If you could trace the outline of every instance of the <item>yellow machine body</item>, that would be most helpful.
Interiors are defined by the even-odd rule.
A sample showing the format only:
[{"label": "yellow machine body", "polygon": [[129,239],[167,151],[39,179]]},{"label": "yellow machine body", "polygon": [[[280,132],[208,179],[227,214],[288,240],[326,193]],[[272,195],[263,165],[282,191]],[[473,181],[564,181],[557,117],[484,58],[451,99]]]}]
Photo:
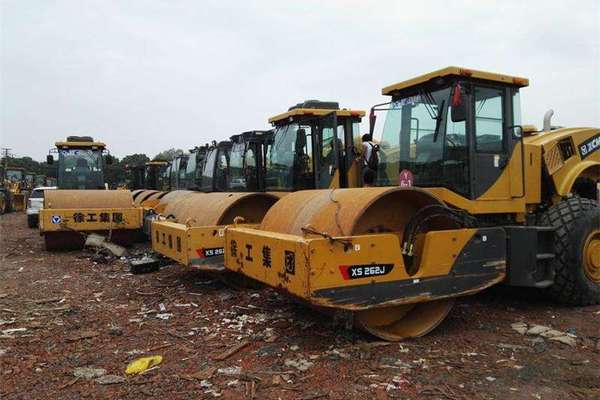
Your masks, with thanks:
[{"label": "yellow machine body", "polygon": [[40,229],[42,233],[64,231],[95,231],[121,229],[139,229],[141,225],[142,209],[134,206],[131,194],[128,190],[55,190],[45,192],[44,206],[40,211]]},{"label": "yellow machine body", "polygon": [[222,265],[214,263],[223,259],[224,245],[224,230],[226,226],[232,223],[237,216],[251,226],[260,222],[268,210],[281,196],[267,193],[199,193],[185,198],[165,208],[163,215],[171,216],[171,219],[156,220],[152,222],[152,244],[153,250],[184,265],[206,269],[219,270],[223,269]]},{"label": "yellow machine body", "polygon": [[[225,267],[285,292],[318,307],[351,312],[355,324],[383,339],[396,340],[424,335],[442,321],[452,306],[453,298],[478,292],[497,283],[509,281],[510,268],[516,269],[510,277],[510,284],[526,286],[549,287],[551,280],[531,276],[543,271],[556,256],[552,225],[535,226],[534,216],[578,193],[582,181],[594,190],[600,181],[600,130],[596,128],[559,128],[538,132],[530,127],[522,127],[520,136],[512,136],[513,145],[505,158],[489,153],[488,177],[471,187],[470,199],[447,187],[369,188],[303,191],[290,194],[274,205],[257,228],[234,226],[225,228]],[[513,90],[528,85],[528,79],[455,67],[451,67],[384,88],[382,93],[400,98],[418,93],[414,85],[434,85],[437,79],[449,76],[507,85]],[[600,247],[600,225],[587,238],[584,253],[586,272],[596,280],[599,262],[594,250]],[[510,235],[535,239],[535,251],[525,252],[522,243],[510,242]],[[399,152],[382,142],[382,151],[389,160],[398,160]],[[398,182],[400,171],[397,164],[389,164],[396,167],[385,169],[391,183]],[[527,253],[527,261],[519,257]],[[515,263],[511,268],[509,256]],[[435,215],[435,208],[443,211]],[[411,145],[410,152],[417,152]]]},{"label": "yellow machine body", "polygon": [[143,223],[143,212],[142,208],[134,206],[130,190],[54,190],[45,192],[44,206],[39,213],[39,224],[40,234],[44,236],[47,250],[77,249],[84,246],[84,233],[97,232],[108,235],[112,241],[120,244],[127,245],[134,242]]},{"label": "yellow machine body", "polygon": [[[290,194],[273,206],[257,230],[244,227],[230,227],[226,229],[225,267],[287,292],[316,306],[355,311],[394,307],[414,307],[418,303],[420,312],[428,312],[427,307],[435,307],[428,322],[422,320],[412,325],[404,323],[403,337],[418,336],[434,328],[445,316],[451,306],[451,298],[474,293],[502,281],[506,270],[504,230],[497,228],[473,229],[462,228],[452,229],[452,221],[438,221],[435,227],[444,230],[434,230],[421,235],[413,252],[417,255],[410,265],[405,264],[402,255],[403,229],[415,213],[423,207],[443,204],[433,195],[421,189],[388,187],[305,191]],[[374,331],[378,336],[391,338],[399,332]],[[368,330],[373,328],[365,324]]]},{"label": "yellow machine body", "polygon": [[[205,197],[188,198],[171,207],[161,209],[160,213],[167,217],[172,216],[176,218],[153,221],[152,225],[153,237],[153,250],[185,266],[201,268],[205,270],[221,271],[224,251],[224,229],[233,222],[235,216],[241,216],[246,227],[257,226],[268,210],[265,205],[271,206],[278,200],[290,192],[269,192],[267,193],[213,193],[202,195]],[[335,112],[337,118],[360,118],[365,115],[365,111],[342,109],[297,108],[270,118],[269,122],[273,124],[287,123],[290,118],[303,117],[321,117]],[[360,163],[358,159],[353,161],[346,174],[347,184],[352,187],[360,186]],[[341,177],[337,169],[331,180],[330,188],[340,187]],[[244,210],[239,206],[244,203]],[[264,199],[269,199],[266,204]]]}]

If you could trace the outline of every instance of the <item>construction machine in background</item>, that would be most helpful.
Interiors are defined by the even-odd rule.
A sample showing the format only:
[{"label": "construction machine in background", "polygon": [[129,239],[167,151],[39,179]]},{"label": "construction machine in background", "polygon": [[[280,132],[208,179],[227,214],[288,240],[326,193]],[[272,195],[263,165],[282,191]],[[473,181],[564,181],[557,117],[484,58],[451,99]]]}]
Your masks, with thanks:
[{"label": "construction machine in background", "polygon": [[25,184],[25,188],[27,191],[31,191],[35,186],[35,182],[36,176],[34,173],[30,172],[26,172],[25,174],[25,178],[24,182]]},{"label": "construction machine in background", "polygon": [[45,186],[47,181],[47,177],[45,175],[41,174],[36,174],[34,178],[34,188],[38,187]]},{"label": "construction machine in background", "polygon": [[597,201],[600,178],[600,128],[553,128],[550,113],[545,115],[543,131],[521,123],[519,89],[528,86],[528,79],[450,66],[382,89],[392,101],[373,107],[370,118],[372,128],[378,111],[387,111],[380,143],[377,188],[296,191],[284,197],[269,209],[257,229],[241,225],[224,229],[225,267],[280,290],[317,307],[339,314],[350,322],[382,339],[395,341],[427,334],[445,318],[457,297],[473,294],[499,283],[543,289],[555,299],[569,305],[600,304],[600,208]]},{"label": "construction machine in background", "polygon": [[[85,242],[85,233],[98,232],[108,235],[110,241],[121,244],[130,244],[136,236],[135,232],[142,227],[142,209],[134,206],[131,192],[127,190],[108,190],[104,178],[104,162],[110,164],[112,160],[104,143],[96,142],[90,136],[69,136],[66,141],[57,142],[51,153],[58,153],[58,190],[46,191],[44,199],[44,205],[39,214],[39,222],[40,232],[44,237],[47,250],[82,248]],[[54,164],[53,154],[47,156],[47,164]]]},{"label": "construction machine in background", "polygon": [[292,191],[315,188],[359,186],[360,165],[355,156],[355,141],[360,140],[359,124],[365,112],[357,110],[340,109],[338,103],[312,100],[293,106],[287,111],[268,120],[274,125],[274,132],[248,132],[231,138],[229,153],[209,153],[203,176],[214,176],[215,192],[190,196],[165,209],[164,215],[169,219],[152,222],[152,242],[153,250],[183,265],[207,271],[223,272],[224,230],[236,218],[247,226],[258,226],[269,209],[280,199]]},{"label": "construction machine in background", "polygon": [[157,199],[161,197],[169,190],[166,175],[170,165],[170,161],[158,160],[154,160],[145,163],[144,165],[128,166],[128,168],[131,172],[132,176],[132,196],[136,205],[140,205],[146,201],[153,199]]},{"label": "construction machine in background", "polygon": [[26,207],[27,193],[27,186],[24,168],[9,166],[2,167],[0,194],[0,209],[2,213],[6,213],[16,211],[24,211]]}]

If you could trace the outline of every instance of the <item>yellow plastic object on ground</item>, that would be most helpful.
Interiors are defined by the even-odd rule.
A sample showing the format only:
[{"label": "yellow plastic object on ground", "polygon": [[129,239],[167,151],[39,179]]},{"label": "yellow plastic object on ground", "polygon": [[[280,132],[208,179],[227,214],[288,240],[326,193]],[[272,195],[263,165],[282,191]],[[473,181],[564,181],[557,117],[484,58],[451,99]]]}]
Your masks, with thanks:
[{"label": "yellow plastic object on ground", "polygon": [[138,374],[143,372],[161,363],[163,358],[159,355],[151,356],[139,358],[129,363],[126,369],[125,373],[129,375]]}]

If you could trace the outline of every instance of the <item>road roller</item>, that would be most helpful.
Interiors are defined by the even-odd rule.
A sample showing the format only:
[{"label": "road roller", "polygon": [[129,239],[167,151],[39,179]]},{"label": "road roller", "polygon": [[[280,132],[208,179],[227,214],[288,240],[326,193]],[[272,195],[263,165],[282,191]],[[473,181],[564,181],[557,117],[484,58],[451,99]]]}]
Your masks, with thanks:
[{"label": "road roller", "polygon": [[360,136],[359,123],[366,112],[358,110],[339,109],[339,103],[309,100],[293,106],[286,112],[269,119],[275,130],[267,135],[263,133],[249,132],[231,138],[232,146],[229,156],[229,166],[227,170],[226,191],[187,198],[177,204],[178,214],[174,220],[158,221],[153,222],[153,250],[183,265],[206,271],[223,272],[224,228],[233,223],[235,217],[247,227],[257,227],[267,211],[280,198],[292,191],[318,188],[358,186],[359,164],[354,151],[354,144]]},{"label": "road roller", "polygon": [[[134,206],[132,194],[129,190],[107,190],[107,186],[104,182],[104,162],[110,164],[112,159],[104,143],[95,141],[90,136],[70,136],[64,141],[57,142],[51,153],[58,153],[58,190],[48,191],[45,195],[43,208],[40,210],[39,221],[40,232],[44,237],[47,250],[72,249],[82,248],[85,242],[85,233],[96,232],[108,235],[109,240],[124,245],[130,244],[136,236],[136,232],[142,227],[142,209]],[[53,154],[48,154],[47,164],[54,164]]]},{"label": "road roller", "polygon": [[538,288],[560,303],[576,306],[600,303],[600,208],[597,200],[600,177],[600,128],[564,128],[552,126],[552,110],[545,114],[543,130],[521,123],[519,91],[530,83],[524,78],[457,67],[449,67],[383,88],[383,95],[391,96],[391,101],[373,106],[369,119],[372,133],[379,113],[385,112],[385,122],[377,131],[380,135],[375,187],[301,191],[287,195],[269,209],[258,228],[231,225],[225,229],[225,267],[287,293],[318,308],[340,315],[351,326],[356,326],[384,340],[395,341],[427,334],[443,321],[457,297],[474,294],[496,284]]}]

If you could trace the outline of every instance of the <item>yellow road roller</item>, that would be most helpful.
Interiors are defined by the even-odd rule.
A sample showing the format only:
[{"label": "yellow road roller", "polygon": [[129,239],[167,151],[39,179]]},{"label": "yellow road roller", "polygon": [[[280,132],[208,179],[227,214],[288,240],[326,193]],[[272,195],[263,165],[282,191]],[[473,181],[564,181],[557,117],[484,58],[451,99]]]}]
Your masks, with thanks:
[{"label": "yellow road roller", "polygon": [[271,207],[258,228],[234,227],[225,228],[225,267],[280,290],[314,306],[345,316],[348,321],[380,338],[393,341],[424,335],[434,329],[448,314],[456,297],[472,294],[499,283],[517,286],[542,288],[557,301],[572,305],[600,304],[600,212],[597,189],[600,178],[600,128],[558,128],[551,125],[552,111],[545,114],[543,130],[521,124],[519,90],[529,85],[528,79],[452,66],[383,88],[383,94],[392,97],[390,102],[373,107],[370,117],[372,133],[378,112],[386,111],[376,169],[376,187],[304,191],[288,194]]},{"label": "yellow road roller", "polygon": [[[58,190],[46,191],[43,208],[40,210],[39,221],[40,232],[44,237],[47,250],[70,249],[81,249],[86,241],[84,233],[98,232],[107,234],[111,241],[121,244],[130,244],[136,236],[134,231],[138,231],[142,225],[142,209],[134,206],[131,192],[127,190],[108,190],[104,180],[104,157],[107,163],[113,162],[110,155],[103,156],[107,151],[104,143],[94,141],[90,136],[69,136],[66,141],[57,142],[54,152],[58,154]],[[54,163],[54,156],[50,153],[47,158],[48,165]]]},{"label": "yellow road roller", "polygon": [[258,226],[266,213],[281,197],[292,191],[314,188],[357,186],[359,178],[359,165],[354,152],[354,143],[359,137],[359,123],[365,112],[358,110],[340,109],[338,103],[309,100],[291,107],[287,112],[273,117],[269,121],[276,128],[270,134],[251,132],[231,137],[232,147],[229,155],[228,168],[215,166],[226,178],[225,191],[189,197],[176,204],[176,219],[153,222],[153,250],[186,266],[209,271],[223,271],[224,229],[233,222],[236,217],[247,226]]}]

